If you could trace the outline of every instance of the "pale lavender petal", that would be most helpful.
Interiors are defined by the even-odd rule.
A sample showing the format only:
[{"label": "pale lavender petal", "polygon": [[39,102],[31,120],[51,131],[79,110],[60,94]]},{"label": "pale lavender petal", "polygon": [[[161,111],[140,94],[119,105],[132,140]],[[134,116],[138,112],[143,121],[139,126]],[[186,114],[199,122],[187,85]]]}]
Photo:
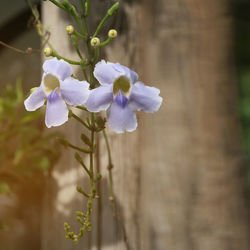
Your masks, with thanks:
[{"label": "pale lavender petal", "polygon": [[126,75],[125,71],[121,68],[123,67],[117,67],[114,63],[106,62],[103,60],[96,64],[94,71],[94,75],[101,85],[112,84],[119,76]]},{"label": "pale lavender petal", "polygon": [[160,90],[154,87],[151,87],[147,86],[140,82],[136,82],[132,87],[130,98],[129,102],[133,109],[134,110],[143,110],[143,111],[151,113],[156,111],[160,108],[162,101],[162,97],[159,96]]},{"label": "pale lavender petal", "polygon": [[50,73],[54,75],[59,77],[62,80],[66,79],[66,78],[71,76],[72,74],[72,69],[70,65],[70,64],[63,60],[62,59],[58,60],[57,58],[52,58],[54,59],[46,60],[43,65],[43,69],[45,73]]},{"label": "pale lavender petal", "polygon": [[113,98],[112,85],[104,85],[90,91],[90,94],[85,106],[89,111],[94,112],[98,112],[102,110],[107,110],[113,100]]},{"label": "pale lavender petal", "polygon": [[58,93],[56,92],[56,88],[48,97],[46,112],[45,123],[48,128],[49,128],[52,126],[59,126],[66,122],[68,119],[68,109],[65,103],[60,97]]},{"label": "pale lavender petal", "polygon": [[137,81],[138,77],[138,74],[127,67],[119,64],[120,63],[116,63],[115,65],[120,68],[120,67],[125,71],[127,76],[129,76],[130,80],[131,78],[131,83],[133,84]]},{"label": "pale lavender petal", "polygon": [[38,87],[24,102],[25,107],[27,111],[33,111],[41,107],[44,103],[46,99],[46,96],[41,87]]},{"label": "pale lavender petal", "polygon": [[66,103],[73,106],[82,105],[87,101],[90,92],[89,87],[89,83],[88,83],[85,81],[79,81],[76,79],[70,77],[61,82],[60,89],[62,98],[64,99]]},{"label": "pale lavender petal", "polygon": [[107,120],[109,127],[117,133],[122,133],[126,131],[131,132],[135,130],[137,126],[137,122],[136,115],[132,110],[129,105],[125,106],[124,108],[115,102],[113,102],[107,112]]}]

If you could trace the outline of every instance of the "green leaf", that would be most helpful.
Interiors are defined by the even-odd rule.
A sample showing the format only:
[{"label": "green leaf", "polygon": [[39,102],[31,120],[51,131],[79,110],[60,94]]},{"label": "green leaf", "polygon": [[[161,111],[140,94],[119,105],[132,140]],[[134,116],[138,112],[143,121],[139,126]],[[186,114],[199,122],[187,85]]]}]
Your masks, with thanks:
[{"label": "green leaf", "polygon": [[89,138],[88,139],[88,135],[87,137],[86,135],[82,133],[81,136],[81,140],[87,145],[91,147],[91,142]]}]

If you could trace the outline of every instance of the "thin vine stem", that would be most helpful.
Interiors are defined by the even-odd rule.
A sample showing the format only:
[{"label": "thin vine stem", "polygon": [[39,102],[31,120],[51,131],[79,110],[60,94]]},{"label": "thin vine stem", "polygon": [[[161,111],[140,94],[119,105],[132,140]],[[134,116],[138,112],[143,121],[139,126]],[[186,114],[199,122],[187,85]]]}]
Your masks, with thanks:
[{"label": "thin vine stem", "polygon": [[66,10],[66,8],[61,4],[55,0],[49,0],[49,1],[58,7],[64,10]]},{"label": "thin vine stem", "polygon": [[[79,117],[72,112],[71,111],[71,116],[76,120],[82,124],[83,126],[89,130],[90,130],[90,128],[86,123],[85,121],[84,121]],[[77,106],[78,108],[80,107],[78,106]]]},{"label": "thin vine stem", "polygon": [[112,173],[113,165],[112,160],[110,147],[109,143],[105,129],[103,131],[103,135],[104,137],[107,150],[108,154],[108,167],[107,167],[109,175],[110,191],[109,199],[112,200],[114,199],[113,182],[113,178]]},{"label": "thin vine stem", "polygon": [[74,61],[61,56],[54,51],[56,50],[53,50],[52,55],[53,56],[59,59],[62,59],[67,62],[73,65],[81,65],[84,63],[81,61],[77,62],[79,61]]},{"label": "thin vine stem", "polygon": [[[75,30],[74,29],[74,34],[78,37],[84,40],[85,42],[87,39],[88,38],[84,35],[80,33]],[[86,33],[87,33],[87,32],[86,31]]]},{"label": "thin vine stem", "polygon": [[91,154],[92,152],[86,149],[78,147],[69,143],[68,143],[67,147],[68,146],[80,152],[85,153]]},{"label": "thin vine stem", "polygon": [[108,45],[112,40],[113,39],[109,38],[104,41],[105,42],[100,43],[99,47],[102,47]]},{"label": "thin vine stem", "polygon": [[109,14],[106,14],[99,24],[94,34],[93,33],[93,37],[97,37],[97,36],[99,33],[103,25],[107,20],[109,18]]},{"label": "thin vine stem", "polygon": [[82,13],[81,14],[81,18],[83,29],[86,34],[88,33],[87,25],[85,17],[85,13],[84,9],[83,0],[78,0],[79,2],[80,8]]}]

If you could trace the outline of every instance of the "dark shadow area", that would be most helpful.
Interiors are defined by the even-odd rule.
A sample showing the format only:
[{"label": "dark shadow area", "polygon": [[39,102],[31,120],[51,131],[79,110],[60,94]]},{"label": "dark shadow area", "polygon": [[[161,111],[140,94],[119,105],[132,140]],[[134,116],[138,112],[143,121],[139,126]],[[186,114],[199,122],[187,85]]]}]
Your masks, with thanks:
[{"label": "dark shadow area", "polygon": [[245,162],[244,167],[242,173],[245,180],[245,187],[249,210],[250,208],[250,45],[250,0],[231,0],[232,4],[232,10],[234,17],[235,36],[234,37],[234,52],[236,64],[237,81],[239,92],[239,110],[241,119],[242,131],[242,140],[244,144],[245,154]]}]

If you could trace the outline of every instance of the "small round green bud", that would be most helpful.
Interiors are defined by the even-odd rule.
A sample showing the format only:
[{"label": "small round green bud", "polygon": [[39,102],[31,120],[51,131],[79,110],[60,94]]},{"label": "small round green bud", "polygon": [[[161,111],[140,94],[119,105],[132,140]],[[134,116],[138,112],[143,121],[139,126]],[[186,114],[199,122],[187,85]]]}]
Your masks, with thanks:
[{"label": "small round green bud", "polygon": [[109,38],[113,39],[117,37],[117,31],[115,29],[111,29],[110,31],[109,29],[108,36]]},{"label": "small round green bud", "polygon": [[70,35],[74,33],[74,27],[72,25],[68,25],[66,28],[66,32]]},{"label": "small round green bud", "polygon": [[52,50],[52,49],[48,47],[44,49],[44,53],[46,57],[47,55],[47,57],[51,56],[53,51]]},{"label": "small round green bud", "polygon": [[100,44],[100,39],[98,37],[94,37],[92,38],[90,44],[91,42],[91,46],[96,47],[98,47]]},{"label": "small round green bud", "polygon": [[81,217],[77,216],[76,220],[80,223],[82,222],[82,221]]},{"label": "small round green bud", "polygon": [[76,215],[82,217],[84,217],[84,213],[79,211],[76,211]]}]

